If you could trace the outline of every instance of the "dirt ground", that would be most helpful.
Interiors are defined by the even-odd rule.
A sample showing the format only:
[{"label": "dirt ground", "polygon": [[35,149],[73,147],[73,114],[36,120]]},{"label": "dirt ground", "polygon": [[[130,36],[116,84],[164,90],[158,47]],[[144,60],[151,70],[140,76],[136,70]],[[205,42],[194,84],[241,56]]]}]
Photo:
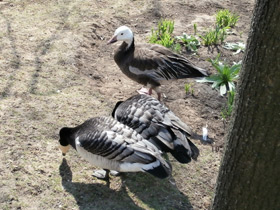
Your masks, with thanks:
[{"label": "dirt ground", "polygon": [[[193,35],[193,23],[197,24],[199,34],[214,24],[214,15],[217,10],[225,8],[241,16],[233,34],[227,37],[226,41],[246,41],[248,35],[254,2],[253,0],[228,1],[206,0],[197,1],[193,0],[123,0],[119,1],[107,0],[0,0],[0,144],[0,209],[208,209],[212,199],[226,132],[227,123],[223,121],[220,114],[227,99],[220,96],[217,90],[213,90],[209,84],[196,83],[193,79],[172,81],[161,88],[167,97],[164,102],[167,106],[192,128],[195,134],[192,140],[200,150],[198,161],[185,165],[179,164],[169,156],[173,169],[172,178],[163,180],[157,179],[147,174],[139,173],[125,174],[119,177],[113,177],[109,188],[103,181],[91,177],[94,167],[82,160],[73,149],[64,159],[58,149],[58,130],[65,126],[75,126],[92,117],[104,115],[109,116],[116,102],[134,95],[141,86],[132,81],[122,74],[113,60],[113,52],[118,44],[106,45],[107,40],[112,36],[116,28],[122,25],[127,25],[133,30],[136,42],[147,42],[152,29],[162,17],[175,21],[174,35],[180,35],[184,32]],[[181,53],[191,61],[215,74],[215,71],[206,60],[215,57],[219,51],[228,64],[242,60],[243,52],[234,56],[232,52],[219,47],[208,48],[203,46],[198,50],[199,56],[193,56],[186,52]],[[210,144],[201,141],[202,127],[208,125]],[[193,95],[186,93],[183,86],[187,83],[192,83]]]}]

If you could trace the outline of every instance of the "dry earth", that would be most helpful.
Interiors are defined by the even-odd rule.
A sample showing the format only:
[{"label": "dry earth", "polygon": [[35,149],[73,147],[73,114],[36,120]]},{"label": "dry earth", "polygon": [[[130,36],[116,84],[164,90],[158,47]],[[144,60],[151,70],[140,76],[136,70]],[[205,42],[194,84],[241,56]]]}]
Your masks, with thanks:
[{"label": "dry earth", "polygon": [[[208,84],[199,84],[190,79],[169,82],[161,88],[167,97],[164,103],[192,128],[196,134],[192,140],[199,147],[201,154],[198,160],[187,165],[180,165],[170,157],[173,167],[173,173],[170,179],[160,180],[143,173],[127,174],[120,177],[113,177],[109,189],[104,182],[91,177],[93,167],[81,159],[73,150],[63,159],[58,149],[58,130],[64,126],[74,126],[91,117],[104,115],[108,116],[117,101],[125,99],[134,94],[141,86],[126,78],[120,71],[113,60],[113,51],[117,45],[106,45],[106,41],[111,37],[117,27],[124,24],[130,26],[135,34],[136,42],[146,42],[152,27],[156,27],[157,21],[163,18],[175,20],[175,35],[180,35],[184,32],[193,33],[193,24],[197,23],[199,34],[215,24],[214,14],[218,9],[227,8],[241,16],[233,35],[228,36],[227,41],[246,41],[249,29],[254,1],[180,0],[123,0],[119,1],[107,0],[0,0],[0,141],[1,145],[0,150],[0,209],[207,209],[211,203],[223,147],[226,130],[220,114],[226,100]],[[243,53],[235,55],[219,46],[214,48],[200,47],[198,56],[192,56],[184,51],[183,54],[196,64],[211,71],[216,72],[205,59],[215,58],[218,52],[230,63],[242,59]],[[212,144],[206,144],[201,141],[202,127],[208,124],[209,134]],[[193,83],[194,95],[186,94],[184,88],[185,83]]]}]

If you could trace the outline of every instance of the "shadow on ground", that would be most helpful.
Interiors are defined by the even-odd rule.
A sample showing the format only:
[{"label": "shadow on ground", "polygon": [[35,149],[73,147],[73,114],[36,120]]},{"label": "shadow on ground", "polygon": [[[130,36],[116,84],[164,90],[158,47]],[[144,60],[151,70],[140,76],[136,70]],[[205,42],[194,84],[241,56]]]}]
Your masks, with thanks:
[{"label": "shadow on ground", "polygon": [[132,173],[122,174],[121,179],[121,185],[120,190],[114,190],[105,185],[97,183],[89,184],[77,182],[72,182],[72,172],[65,158],[64,158],[59,168],[60,175],[62,179],[62,185],[66,191],[73,195],[80,210],[93,209],[145,209],[149,208],[160,209],[185,209],[183,210],[193,209],[187,197],[177,189],[173,178],[160,180],[153,177],[148,174],[140,173]]}]

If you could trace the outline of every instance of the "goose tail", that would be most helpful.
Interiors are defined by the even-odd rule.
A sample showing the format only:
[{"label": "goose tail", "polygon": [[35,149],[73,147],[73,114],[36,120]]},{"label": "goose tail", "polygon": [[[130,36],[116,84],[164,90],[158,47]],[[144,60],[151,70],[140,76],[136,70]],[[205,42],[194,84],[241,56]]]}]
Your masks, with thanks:
[{"label": "goose tail", "polygon": [[159,157],[156,161],[151,164],[148,165],[144,167],[143,168],[144,171],[151,174],[152,175],[158,178],[164,179],[165,178],[169,177],[171,175],[172,169],[171,164],[170,164],[161,157]]},{"label": "goose tail", "polygon": [[180,144],[177,144],[174,149],[175,150],[170,151],[170,152],[177,161],[184,164],[191,162],[192,158],[193,160],[197,160],[197,158],[199,155],[199,150],[192,142],[188,140],[189,147],[187,149],[184,145]]},{"label": "goose tail", "polygon": [[[185,63],[185,67],[184,72],[183,70],[181,76],[182,78],[197,77],[205,77],[209,76],[208,71],[204,69],[194,65],[190,63]],[[188,73],[185,73],[185,71],[186,69]]]},{"label": "goose tail", "polygon": [[177,131],[176,134],[177,138],[174,142],[174,150],[171,151],[171,153],[175,159],[181,163],[189,163],[193,158],[193,160],[197,160],[197,158],[199,155],[199,149],[189,140],[187,136],[188,134],[182,131]]},{"label": "goose tail", "polygon": [[209,76],[209,73],[204,69],[197,66],[196,66],[186,59],[181,57],[169,57],[170,61],[171,61],[169,65],[170,66],[172,66],[176,72],[177,75],[175,76],[179,79],[187,78],[200,77],[204,77]]}]

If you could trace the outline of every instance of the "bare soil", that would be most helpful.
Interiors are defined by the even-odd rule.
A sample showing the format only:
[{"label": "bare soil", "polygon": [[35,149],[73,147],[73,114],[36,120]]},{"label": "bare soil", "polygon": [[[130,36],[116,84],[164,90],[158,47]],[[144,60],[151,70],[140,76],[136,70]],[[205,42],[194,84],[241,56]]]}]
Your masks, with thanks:
[{"label": "bare soil", "polygon": [[[105,115],[109,116],[116,102],[134,95],[141,86],[132,81],[122,74],[113,60],[113,52],[117,45],[106,45],[107,40],[112,36],[116,28],[122,25],[127,25],[134,31],[136,42],[147,42],[151,29],[156,27],[158,19],[164,18],[176,21],[174,35],[180,35],[184,32],[193,34],[193,23],[197,24],[199,34],[215,24],[214,14],[217,10],[225,8],[240,15],[240,19],[232,34],[227,37],[226,41],[246,41],[248,35],[254,2],[253,0],[228,1],[206,0],[197,1],[191,0],[142,0],[124,0],[118,1],[106,0],[24,0],[0,0],[0,144],[0,209],[209,209],[213,195],[228,123],[222,120],[221,111],[226,103],[226,98],[219,95],[218,91],[211,88],[210,84],[197,83],[192,79],[171,81],[161,87],[167,98],[163,101],[167,106],[192,128],[195,134],[192,140],[200,150],[201,154],[197,161],[186,165],[179,164],[169,156],[174,169],[171,179],[160,180],[143,173],[125,174],[119,177],[113,177],[109,187],[102,181],[96,179],[91,176],[93,167],[79,157],[73,149],[64,159],[58,149],[58,132],[61,127],[78,125],[90,117]],[[236,55],[220,46],[208,47],[201,46],[198,51],[198,55],[194,56],[185,51],[181,53],[198,66],[215,73],[207,59],[216,57],[218,53],[229,63],[241,61],[243,53]],[[208,126],[209,142],[202,141],[202,127]],[[193,94],[186,94],[184,87],[187,82],[192,84]]]}]

